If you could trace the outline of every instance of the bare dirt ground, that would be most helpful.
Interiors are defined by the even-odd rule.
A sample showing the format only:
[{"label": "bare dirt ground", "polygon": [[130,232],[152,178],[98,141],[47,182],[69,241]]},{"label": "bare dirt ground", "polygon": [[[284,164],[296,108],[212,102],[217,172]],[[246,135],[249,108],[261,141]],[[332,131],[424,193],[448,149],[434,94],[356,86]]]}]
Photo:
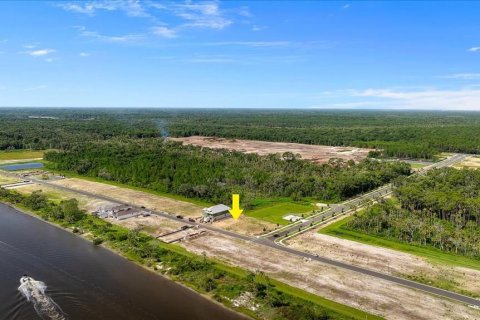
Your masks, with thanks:
[{"label": "bare dirt ground", "polygon": [[10,164],[22,162],[26,162],[42,160],[44,158],[31,158],[29,159],[25,159],[7,160],[0,160],[0,165],[6,164]]},{"label": "bare dirt ground", "polygon": [[13,178],[2,174],[0,170],[0,185],[5,184],[16,183],[14,182],[22,181],[19,179]]},{"label": "bare dirt ground", "polygon": [[371,149],[351,147],[337,147],[317,145],[311,145],[294,143],[274,142],[234,139],[227,139],[214,137],[194,136],[189,137],[175,138],[169,138],[172,140],[182,142],[186,144],[218,149],[225,149],[234,150],[247,153],[255,153],[262,155],[274,154],[288,152],[301,155],[302,159],[308,159],[315,163],[325,163],[332,158],[340,158],[346,160],[353,160],[357,162],[367,157],[368,153]]},{"label": "bare dirt ground", "polygon": [[157,211],[163,211],[174,214],[179,214],[188,217],[198,217],[202,215],[202,207],[190,203],[155,195],[140,191],[110,185],[102,183],[89,181],[75,178],[71,178],[69,179],[59,180],[52,183],[70,188],[76,190],[88,190],[88,192],[109,197],[116,199],[120,202],[131,203],[138,206],[144,206],[149,209]]},{"label": "bare dirt ground", "polygon": [[[114,186],[102,183],[89,181],[75,178],[59,180],[52,183],[70,188],[76,190],[87,190],[92,193],[107,196],[116,199],[120,202],[131,203],[140,206],[144,206],[150,210],[163,211],[176,215],[181,215],[187,218],[191,217],[196,218],[202,216],[202,207],[189,203],[165,197],[163,197],[135,190]],[[263,233],[263,229],[272,230],[276,227],[274,224],[249,217],[243,216],[237,222],[230,218],[219,221],[213,223],[214,227],[222,228],[244,234],[249,235],[257,235]]]},{"label": "bare dirt ground", "polygon": [[480,157],[478,156],[470,156],[465,159],[465,160],[454,166],[456,168],[467,168],[476,169],[480,168]]},{"label": "bare dirt ground", "polygon": [[480,319],[480,311],[468,307],[445,299],[407,288],[382,280],[326,265],[316,261],[306,261],[301,258],[273,249],[268,249],[255,244],[213,233],[209,234],[203,237],[182,242],[181,243],[185,248],[198,254],[205,253],[210,256],[231,264],[254,271],[259,270],[263,271],[271,277],[329,299],[383,316],[388,319],[422,320],[459,319]]},{"label": "bare dirt ground", "polygon": [[114,203],[83,195],[73,192],[63,190],[48,186],[37,184],[31,184],[15,188],[15,190],[21,193],[28,194],[40,190],[47,195],[50,199],[59,201],[66,200],[74,198],[78,200],[79,206],[80,208],[90,212],[96,211],[100,208],[104,208],[111,207],[115,205]]},{"label": "bare dirt ground", "polygon": [[276,228],[276,224],[264,221],[243,215],[236,221],[234,219],[228,218],[214,222],[213,226],[235,232],[247,235],[259,235],[265,233],[265,232],[274,230]]},{"label": "bare dirt ground", "polygon": [[156,237],[160,235],[180,229],[184,224],[176,221],[158,216],[153,215],[148,217],[138,216],[123,220],[119,220],[112,218],[105,219],[113,224],[122,226],[129,229],[140,229],[146,233],[152,236]]},{"label": "bare dirt ground", "polygon": [[369,245],[316,233],[310,232],[298,236],[287,241],[285,243],[297,249],[329,257],[336,260],[364,267],[370,269],[398,276],[420,277],[434,281],[448,282],[458,289],[470,292],[476,295],[480,296],[480,271],[461,267],[440,265],[432,263],[423,258],[393,250]]}]

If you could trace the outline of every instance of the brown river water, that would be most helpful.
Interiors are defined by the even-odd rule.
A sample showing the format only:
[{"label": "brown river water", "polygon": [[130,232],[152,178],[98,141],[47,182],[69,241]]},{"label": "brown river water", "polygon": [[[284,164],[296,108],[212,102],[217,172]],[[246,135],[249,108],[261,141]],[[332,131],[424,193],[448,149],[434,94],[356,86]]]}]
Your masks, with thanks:
[{"label": "brown river water", "polygon": [[[215,303],[176,283],[146,270],[102,247],[97,247],[77,236],[0,203],[0,319],[19,319],[23,320],[36,319],[157,319],[188,320],[203,319],[207,320],[242,319],[246,318]],[[25,273],[33,279],[20,287],[20,279]]]}]

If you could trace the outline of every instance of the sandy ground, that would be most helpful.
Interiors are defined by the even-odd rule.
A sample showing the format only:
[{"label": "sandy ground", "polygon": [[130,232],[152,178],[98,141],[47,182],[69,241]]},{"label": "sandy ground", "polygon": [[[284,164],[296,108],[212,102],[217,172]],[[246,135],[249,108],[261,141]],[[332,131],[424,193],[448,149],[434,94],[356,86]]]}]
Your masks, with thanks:
[{"label": "sandy ground", "polygon": [[144,206],[149,209],[157,211],[163,211],[174,214],[179,214],[188,217],[200,217],[202,214],[202,207],[189,203],[165,197],[155,195],[144,192],[110,185],[102,183],[89,181],[75,178],[59,180],[52,183],[70,188],[76,190],[88,190],[88,192],[95,194],[102,195],[116,199],[120,202],[130,203],[139,206]]},{"label": "sandy ground", "polygon": [[44,158],[31,158],[29,159],[25,159],[7,160],[0,160],[0,165],[6,164],[10,164],[22,162],[26,162],[42,160]]},{"label": "sandy ground", "polygon": [[[140,191],[124,188],[114,186],[97,182],[93,182],[75,178],[60,180],[51,183],[78,190],[87,190],[95,194],[103,195],[117,199],[120,202],[131,203],[140,206],[144,206],[150,210],[163,211],[176,215],[181,215],[186,218],[191,217],[197,218],[202,216],[202,207],[189,203],[165,197],[158,196]],[[230,218],[215,222],[213,226],[229,230],[248,235],[255,235],[262,234],[264,228],[267,230],[273,230],[277,225],[249,217],[243,216],[237,222]]]},{"label": "sandy ground", "polygon": [[180,244],[189,250],[199,254],[205,253],[209,256],[254,271],[259,269],[274,278],[326,298],[383,316],[388,319],[422,320],[459,319],[480,319],[480,311],[468,307],[454,302],[385,281],[323,264],[315,261],[308,261],[281,251],[264,247],[236,239],[231,239],[219,234],[210,233],[206,236],[182,242]]},{"label": "sandy ground", "polygon": [[0,174],[0,185],[13,183],[21,181],[20,179],[17,179],[6,176],[1,174],[1,171]]},{"label": "sandy ground", "polygon": [[420,277],[432,280],[448,281],[458,289],[467,291],[480,296],[480,271],[461,267],[447,266],[432,263],[423,258],[393,250],[369,245],[316,233],[314,232],[308,232],[285,242],[287,244],[297,249],[329,257],[336,260],[360,266],[374,270],[398,276],[407,276]]},{"label": "sandy ground", "polygon": [[465,160],[454,166],[454,167],[459,168],[471,168],[475,169],[480,168],[480,157],[478,156],[470,156],[465,159]]},{"label": "sandy ground", "polygon": [[34,191],[40,190],[46,194],[50,198],[56,200],[66,200],[74,198],[78,200],[79,206],[80,208],[90,212],[96,211],[100,208],[104,208],[111,207],[115,205],[114,203],[83,195],[73,192],[63,190],[48,186],[37,184],[31,184],[15,188],[15,190],[21,193],[28,194],[32,193]]},{"label": "sandy ground", "polygon": [[105,219],[113,224],[122,226],[129,229],[140,229],[146,233],[155,237],[176,230],[180,229],[184,224],[176,221],[158,216],[153,215],[148,217],[138,216],[123,220],[119,220],[112,218]]},{"label": "sandy ground", "polygon": [[272,231],[276,228],[276,224],[257,219],[243,215],[236,221],[230,218],[228,218],[214,222],[213,226],[242,234],[251,235],[260,235],[266,232]]},{"label": "sandy ground", "polygon": [[340,158],[346,160],[350,160],[359,161],[367,157],[368,153],[371,149],[351,147],[336,147],[317,145],[311,145],[294,143],[272,142],[251,140],[231,139],[218,138],[214,137],[192,136],[191,137],[171,138],[170,139],[188,144],[205,147],[219,149],[221,148],[226,149],[239,151],[247,153],[256,153],[260,155],[274,154],[288,152],[301,155],[302,159],[306,159],[311,160],[316,163],[325,163],[332,158]]}]

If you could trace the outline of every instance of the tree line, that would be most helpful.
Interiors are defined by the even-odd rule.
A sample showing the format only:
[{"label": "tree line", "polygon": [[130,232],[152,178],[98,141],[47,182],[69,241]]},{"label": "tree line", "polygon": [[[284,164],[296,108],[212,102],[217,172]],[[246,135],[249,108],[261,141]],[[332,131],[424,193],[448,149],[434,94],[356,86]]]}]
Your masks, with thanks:
[{"label": "tree line", "polygon": [[359,231],[397,241],[434,247],[447,252],[451,252],[477,258],[480,258],[480,171],[468,169],[459,170],[451,168],[444,168],[430,171],[424,176],[414,176],[404,179],[398,179],[395,183],[394,194],[396,201],[387,201],[373,206],[362,213],[357,215],[347,224],[346,228]]},{"label": "tree line", "polygon": [[294,201],[307,197],[328,201],[339,201],[373,189],[386,183],[399,176],[410,174],[410,167],[407,163],[393,162],[382,162],[368,158],[357,164],[339,159],[332,159],[327,164],[318,165],[298,158],[291,153],[262,156],[220,149],[213,149],[182,145],[176,142],[159,139],[113,139],[94,143],[79,144],[68,150],[47,152],[44,156],[52,170],[68,171],[122,183],[209,201],[215,203],[222,202],[227,203],[232,193],[238,193],[242,195],[243,202],[248,205],[257,198],[291,197]]}]

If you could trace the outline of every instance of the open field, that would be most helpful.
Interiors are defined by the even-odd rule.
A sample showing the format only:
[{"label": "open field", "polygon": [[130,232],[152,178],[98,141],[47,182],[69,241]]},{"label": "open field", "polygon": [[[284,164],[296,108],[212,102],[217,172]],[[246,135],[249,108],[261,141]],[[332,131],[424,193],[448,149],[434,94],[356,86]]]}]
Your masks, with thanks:
[{"label": "open field", "polygon": [[362,276],[354,272],[343,270],[314,261],[306,261],[301,258],[273,249],[265,253],[265,249],[254,244],[237,239],[232,239],[222,235],[211,233],[203,237],[186,241],[180,244],[188,250],[200,254],[205,253],[209,256],[234,265],[251,270],[261,270],[271,277],[320,296],[391,319],[479,319],[480,311],[472,309],[460,304],[421,292],[410,289],[381,280]]},{"label": "open field", "polygon": [[274,203],[263,206],[259,206],[258,208],[251,210],[246,210],[245,213],[246,215],[267,221],[284,225],[290,223],[282,217],[289,214],[293,214],[301,216],[301,214],[309,212],[318,208],[317,206],[300,203],[286,202],[281,202],[279,203]]},{"label": "open field", "polygon": [[4,175],[3,176],[1,170],[0,173],[0,185],[4,184],[8,184],[13,183],[20,181],[20,179],[17,179]]},{"label": "open field", "polygon": [[163,211],[174,214],[179,214],[188,217],[198,217],[202,215],[202,207],[189,203],[164,197],[158,196],[152,194],[102,183],[75,178],[71,178],[52,182],[55,184],[77,190],[87,190],[92,193],[114,198],[121,202],[131,203],[140,206],[144,206],[152,210]]},{"label": "open field", "polygon": [[362,243],[396,250],[425,258],[434,263],[446,265],[462,267],[480,270],[480,261],[468,258],[468,257],[443,252],[437,249],[428,247],[412,245],[389,240],[349,230],[342,228],[342,225],[348,222],[351,217],[346,218],[331,224],[319,230],[320,233]]},{"label": "open field", "polygon": [[463,168],[476,169],[480,168],[480,156],[470,156],[460,163],[454,166],[456,168]]},{"label": "open field", "polygon": [[313,232],[308,232],[285,242],[296,249],[330,257],[336,260],[393,275],[405,277],[461,293],[467,293],[473,296],[480,297],[480,270],[434,263],[424,258],[390,249],[380,247],[356,242]]},{"label": "open field", "polygon": [[15,150],[17,151],[0,151],[0,165],[7,164],[19,163],[33,161],[37,161],[43,159],[44,151]]},{"label": "open field", "polygon": [[325,163],[332,158],[340,158],[346,160],[353,160],[357,162],[367,157],[369,151],[374,149],[350,147],[338,147],[278,142],[272,142],[251,140],[227,139],[214,137],[194,136],[190,137],[176,138],[170,138],[170,139],[192,145],[217,149],[226,149],[249,153],[256,153],[260,155],[277,154],[282,154],[285,152],[290,152],[294,154],[300,154],[303,159],[310,160],[315,163]]},{"label": "open field", "polygon": [[44,185],[36,184],[32,184],[19,187],[14,189],[21,193],[25,194],[29,194],[35,191],[41,190],[51,201],[57,202],[74,198],[78,200],[79,207],[89,212],[95,211],[99,208],[108,207],[114,206],[115,204],[111,202],[106,201],[73,192],[68,191]]},{"label": "open field", "polygon": [[148,234],[155,237],[161,234],[167,233],[176,230],[180,229],[184,224],[180,221],[176,221],[169,219],[164,218],[157,216],[153,215],[148,217],[138,216],[123,220],[119,220],[112,218],[107,218],[106,220],[113,224],[119,225],[126,228],[131,229],[139,229]]}]

